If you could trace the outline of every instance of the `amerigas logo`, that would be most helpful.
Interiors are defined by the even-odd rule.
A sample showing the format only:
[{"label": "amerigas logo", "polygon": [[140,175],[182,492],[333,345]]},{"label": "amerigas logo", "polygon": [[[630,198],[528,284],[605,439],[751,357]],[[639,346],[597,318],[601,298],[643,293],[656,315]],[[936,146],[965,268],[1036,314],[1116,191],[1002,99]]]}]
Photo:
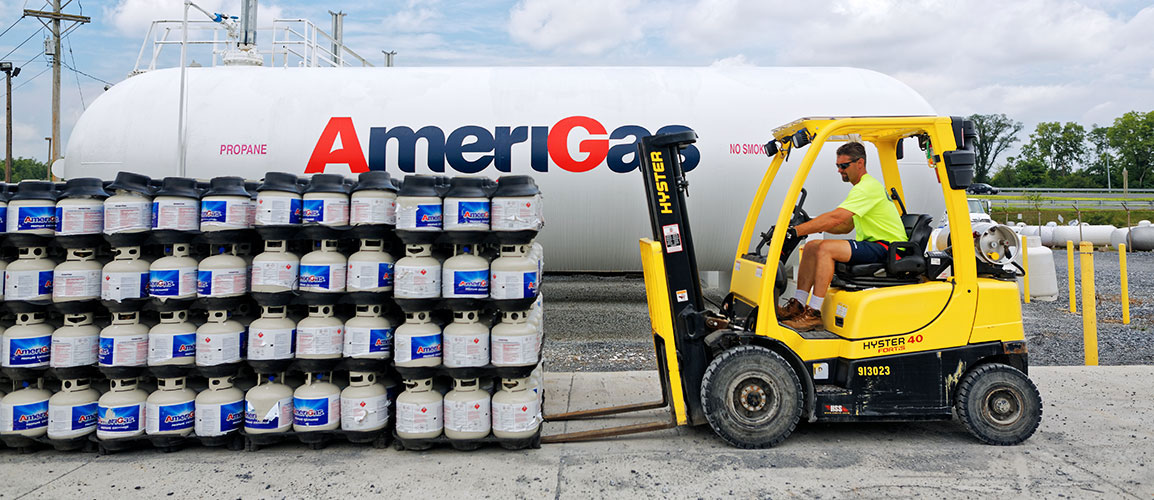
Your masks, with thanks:
[{"label": "amerigas logo", "polygon": [[[408,126],[370,127],[367,159],[351,117],[332,117],[322,131],[304,173],[323,173],[330,164],[347,165],[352,174],[375,170],[385,170],[389,148],[395,148],[396,166],[401,172],[415,173],[417,162],[418,141],[422,142],[427,152],[426,166],[433,172],[444,173],[446,165],[461,173],[478,173],[492,166],[499,172],[509,173],[514,160],[523,165],[527,156],[529,166],[536,172],[549,172],[551,162],[563,170],[577,173],[586,172],[604,164],[613,172],[629,173],[639,166],[636,143],[639,138],[653,134],[649,130],[638,125],[624,125],[610,131],[598,120],[585,116],[570,116],[561,119],[551,126],[496,126],[491,129],[475,125],[461,126],[447,133],[442,128],[430,125],[414,129]],[[695,146],[691,145],[682,150],[684,171],[690,171],[698,165],[701,155]],[[656,130],[657,134],[690,130],[684,125],[667,125]],[[570,142],[575,142],[576,151],[571,149]],[[333,149],[339,137],[340,147]]]}]

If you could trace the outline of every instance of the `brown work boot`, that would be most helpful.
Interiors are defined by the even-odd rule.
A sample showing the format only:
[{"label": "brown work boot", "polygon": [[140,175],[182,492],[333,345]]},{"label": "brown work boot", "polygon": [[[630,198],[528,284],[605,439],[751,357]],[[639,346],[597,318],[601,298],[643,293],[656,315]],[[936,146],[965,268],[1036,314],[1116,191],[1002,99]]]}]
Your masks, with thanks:
[{"label": "brown work boot", "polygon": [[804,313],[792,319],[781,322],[786,326],[800,332],[810,331],[824,327],[822,319],[819,311],[807,307]]},{"label": "brown work boot", "polygon": [[805,312],[806,306],[795,298],[790,298],[788,302],[783,306],[776,309],[777,318],[779,322],[795,318]]}]

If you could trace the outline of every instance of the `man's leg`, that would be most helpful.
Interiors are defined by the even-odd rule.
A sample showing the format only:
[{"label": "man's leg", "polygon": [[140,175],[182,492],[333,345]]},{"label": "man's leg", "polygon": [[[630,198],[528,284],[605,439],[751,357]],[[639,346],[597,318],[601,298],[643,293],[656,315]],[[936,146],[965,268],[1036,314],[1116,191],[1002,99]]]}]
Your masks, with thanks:
[{"label": "man's leg", "polygon": [[852,254],[851,244],[845,240],[826,240],[825,244],[821,246],[813,276],[813,296],[824,298],[833,276],[836,262],[848,262]]},{"label": "man's leg", "polygon": [[797,290],[800,292],[804,291],[807,295],[815,283],[814,278],[817,256],[821,247],[825,240],[815,240],[806,244],[799,264],[798,273]]}]

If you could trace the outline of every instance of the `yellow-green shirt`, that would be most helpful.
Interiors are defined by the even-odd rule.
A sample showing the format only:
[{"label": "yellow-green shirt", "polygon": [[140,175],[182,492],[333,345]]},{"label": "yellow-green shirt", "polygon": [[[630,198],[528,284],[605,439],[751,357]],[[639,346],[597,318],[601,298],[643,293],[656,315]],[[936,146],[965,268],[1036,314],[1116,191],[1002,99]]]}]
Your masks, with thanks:
[{"label": "yellow-green shirt", "polygon": [[897,210],[886,194],[884,185],[868,174],[864,174],[857,184],[853,186],[843,203],[838,206],[853,213],[853,221],[856,233],[856,241],[906,241],[907,237],[904,226]]}]

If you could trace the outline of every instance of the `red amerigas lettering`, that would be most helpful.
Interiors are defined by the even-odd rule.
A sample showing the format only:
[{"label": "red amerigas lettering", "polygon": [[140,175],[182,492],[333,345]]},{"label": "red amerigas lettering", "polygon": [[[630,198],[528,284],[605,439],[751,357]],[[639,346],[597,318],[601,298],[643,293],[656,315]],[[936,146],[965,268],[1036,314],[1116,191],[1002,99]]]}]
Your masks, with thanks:
[{"label": "red amerigas lettering", "polygon": [[[582,116],[572,116],[561,120],[551,129],[548,135],[548,151],[551,158],[558,166],[565,170],[577,173],[586,172],[594,168],[605,160],[609,149],[608,140],[604,137],[607,133],[605,127],[593,118]],[[579,161],[572,158],[569,153],[567,144],[570,133],[574,128],[582,128],[592,135],[603,136],[580,141],[577,149],[589,155],[583,160]]]},{"label": "red amerigas lettering", "polygon": [[[361,173],[369,170],[366,160],[354,127],[351,117],[332,117],[324,128],[305,169],[305,173],[323,173],[327,164],[348,164],[351,173]],[[341,141],[341,149],[332,150],[338,136]]]}]

